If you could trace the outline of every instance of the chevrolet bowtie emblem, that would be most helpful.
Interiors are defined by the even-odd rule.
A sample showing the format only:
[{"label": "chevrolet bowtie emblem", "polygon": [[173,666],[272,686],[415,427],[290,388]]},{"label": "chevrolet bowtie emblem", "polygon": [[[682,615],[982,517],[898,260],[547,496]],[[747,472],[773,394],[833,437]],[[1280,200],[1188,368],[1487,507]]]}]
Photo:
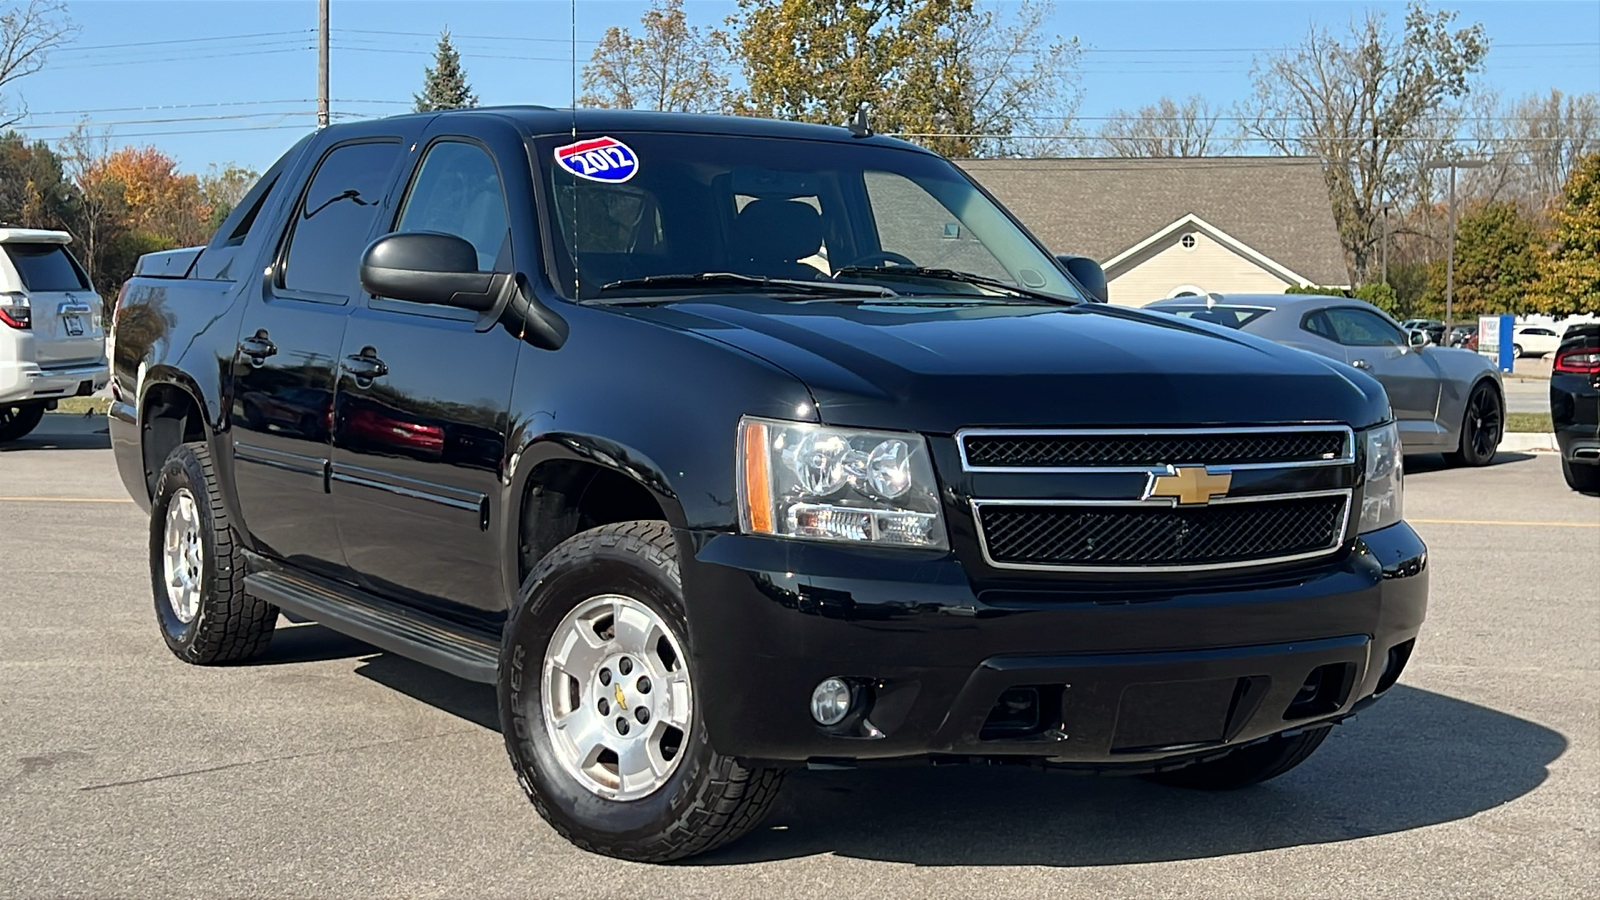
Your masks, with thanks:
[{"label": "chevrolet bowtie emblem", "polygon": [[1174,467],[1169,465],[1164,473],[1151,472],[1142,499],[1163,498],[1175,499],[1179,505],[1205,505],[1214,498],[1226,495],[1231,485],[1231,473],[1212,474],[1203,466]]},{"label": "chevrolet bowtie emblem", "polygon": [[616,704],[620,710],[626,711],[628,707],[626,703],[623,689],[620,683],[614,685],[614,692]]}]

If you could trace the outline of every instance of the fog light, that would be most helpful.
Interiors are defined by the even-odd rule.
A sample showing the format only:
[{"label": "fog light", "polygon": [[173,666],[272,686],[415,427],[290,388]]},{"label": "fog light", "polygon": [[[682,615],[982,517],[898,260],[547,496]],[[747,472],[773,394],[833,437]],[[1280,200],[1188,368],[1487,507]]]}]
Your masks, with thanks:
[{"label": "fog light", "polygon": [[852,693],[848,684],[838,677],[830,677],[819,683],[814,690],[811,699],[811,714],[818,723],[825,726],[836,725],[843,720],[848,713],[852,703]]}]

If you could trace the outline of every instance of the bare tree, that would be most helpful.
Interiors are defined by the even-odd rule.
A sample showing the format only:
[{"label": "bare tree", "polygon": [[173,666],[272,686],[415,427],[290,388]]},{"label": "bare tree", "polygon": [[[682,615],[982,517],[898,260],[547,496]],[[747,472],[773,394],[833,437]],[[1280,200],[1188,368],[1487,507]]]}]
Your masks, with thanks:
[{"label": "bare tree", "polygon": [[1217,135],[1221,112],[1211,107],[1198,93],[1179,103],[1164,95],[1156,104],[1142,107],[1135,112],[1117,109],[1101,126],[1096,146],[1102,155],[1122,157],[1197,157],[1225,154],[1238,146],[1237,138]]},{"label": "bare tree", "polygon": [[1383,13],[1372,11],[1350,25],[1348,35],[1339,37],[1315,25],[1299,45],[1257,58],[1254,70],[1255,96],[1241,107],[1247,133],[1285,154],[1310,154],[1323,160],[1330,195],[1353,282],[1366,281],[1376,256],[1378,203],[1410,185],[1417,173],[1400,167],[1401,150],[1414,142],[1430,118],[1449,102],[1467,95],[1469,76],[1480,70],[1489,46],[1481,24],[1453,30],[1454,11],[1430,11],[1421,1],[1410,4],[1399,33],[1390,28]]},{"label": "bare tree", "polygon": [[107,246],[120,229],[127,208],[122,185],[107,175],[106,164],[111,152],[109,128],[93,132],[86,121],[80,123],[57,145],[66,175],[78,189],[80,203],[75,231],[82,242],[81,261],[93,283]]},{"label": "bare tree", "polygon": [[1081,97],[1078,72],[1082,49],[1077,37],[1065,38],[1046,31],[1054,9],[1053,0],[1023,0],[1002,17],[992,8],[978,8],[971,16],[956,19],[956,47],[968,71],[967,91],[975,135],[981,135],[968,152],[976,156],[1061,156],[1065,146],[1057,136],[1069,130]]},{"label": "bare tree", "polygon": [[1472,173],[1465,183],[1466,194],[1485,201],[1516,200],[1526,214],[1543,214],[1558,197],[1576,163],[1586,155],[1600,150],[1600,96],[1594,93],[1567,95],[1554,89],[1545,94],[1529,94],[1503,105],[1497,97],[1487,99],[1468,114],[1472,153],[1488,160],[1490,164]]},{"label": "bare tree", "polygon": [[721,112],[727,107],[728,48],[722,32],[689,26],[680,0],[657,0],[641,18],[642,33],[636,36],[624,28],[609,27],[582,73],[585,92],[578,102],[584,105],[614,108],[636,108],[682,112]]},{"label": "bare tree", "polygon": [[9,84],[42,69],[50,52],[70,42],[78,32],[67,13],[65,3],[60,0],[30,0],[25,6],[12,6],[0,15],[0,129],[13,125],[26,116],[26,104],[19,100],[14,108],[7,103],[4,95]]}]

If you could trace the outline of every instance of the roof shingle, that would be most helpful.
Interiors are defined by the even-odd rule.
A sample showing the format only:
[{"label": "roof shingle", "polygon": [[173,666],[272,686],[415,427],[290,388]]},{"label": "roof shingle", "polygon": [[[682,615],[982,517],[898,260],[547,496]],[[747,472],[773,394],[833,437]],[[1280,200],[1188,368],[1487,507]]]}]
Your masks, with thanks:
[{"label": "roof shingle", "polygon": [[1200,158],[1098,158],[958,160],[958,164],[1004,203],[1054,252],[1082,254],[1104,262],[1191,213],[1289,269],[1322,284],[1344,284],[1349,277],[1319,160],[1299,157],[1204,157]]}]

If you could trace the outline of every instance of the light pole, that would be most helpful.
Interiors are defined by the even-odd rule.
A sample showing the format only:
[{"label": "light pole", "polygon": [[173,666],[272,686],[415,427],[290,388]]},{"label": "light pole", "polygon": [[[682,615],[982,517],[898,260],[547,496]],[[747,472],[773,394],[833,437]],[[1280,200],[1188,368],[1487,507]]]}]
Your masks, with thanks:
[{"label": "light pole", "polygon": [[1452,326],[1453,302],[1453,269],[1456,233],[1456,170],[1481,168],[1486,165],[1486,160],[1471,158],[1457,158],[1453,159],[1434,159],[1425,164],[1427,169],[1450,169],[1449,186],[1450,195],[1448,213],[1448,240],[1445,331],[1447,336]]},{"label": "light pole", "polygon": [[1387,260],[1389,244],[1389,215],[1393,207],[1393,202],[1381,202],[1374,209],[1382,215],[1381,273],[1381,282],[1387,286]]}]

